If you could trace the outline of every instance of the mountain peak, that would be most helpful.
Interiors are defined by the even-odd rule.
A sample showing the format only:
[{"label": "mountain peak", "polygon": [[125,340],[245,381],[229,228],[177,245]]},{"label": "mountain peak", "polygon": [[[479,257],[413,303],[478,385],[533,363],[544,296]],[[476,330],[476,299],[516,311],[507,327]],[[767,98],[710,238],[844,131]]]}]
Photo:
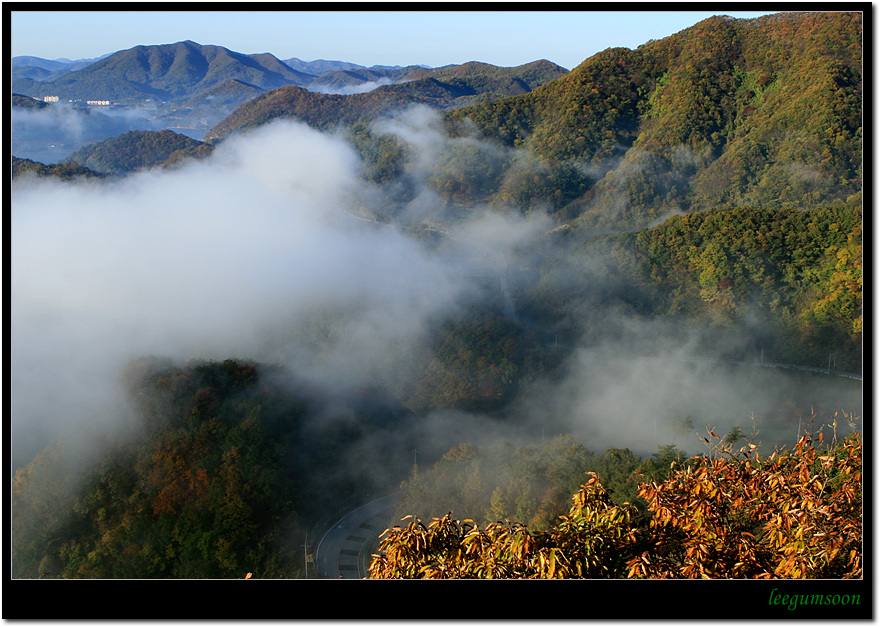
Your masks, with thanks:
[{"label": "mountain peak", "polygon": [[255,86],[262,90],[269,90],[292,84],[305,85],[315,77],[291,68],[269,53],[250,55],[235,52],[221,46],[200,44],[191,40],[184,40],[171,44],[141,45],[114,53],[77,71],[70,72],[55,80],[39,82],[24,77],[13,79],[13,91],[34,97],[40,97],[47,92],[68,100],[105,100],[125,104],[140,104],[147,100],[168,102],[177,99],[190,97],[233,78]]}]

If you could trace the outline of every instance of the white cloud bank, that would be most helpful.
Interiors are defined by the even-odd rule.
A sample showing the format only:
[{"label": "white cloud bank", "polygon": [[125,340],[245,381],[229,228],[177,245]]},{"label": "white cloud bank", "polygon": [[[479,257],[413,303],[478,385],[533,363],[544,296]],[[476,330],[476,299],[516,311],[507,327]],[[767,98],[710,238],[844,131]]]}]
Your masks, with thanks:
[{"label": "white cloud bank", "polygon": [[[374,365],[404,358],[425,333],[428,321],[453,307],[466,286],[453,269],[395,230],[358,220],[345,212],[348,198],[359,190],[357,157],[343,140],[291,122],[278,122],[222,144],[211,158],[174,171],[143,172],[112,183],[73,184],[38,180],[15,186],[12,193],[11,240],[11,362],[13,439],[24,427],[54,431],[61,423],[76,424],[102,412],[97,400],[110,398],[120,368],[132,357],[153,354],[179,359],[236,357],[281,362],[307,372],[317,382],[332,380],[334,387],[382,383],[384,375]],[[296,334],[298,328],[329,311],[343,313],[333,342],[317,351]]]}]

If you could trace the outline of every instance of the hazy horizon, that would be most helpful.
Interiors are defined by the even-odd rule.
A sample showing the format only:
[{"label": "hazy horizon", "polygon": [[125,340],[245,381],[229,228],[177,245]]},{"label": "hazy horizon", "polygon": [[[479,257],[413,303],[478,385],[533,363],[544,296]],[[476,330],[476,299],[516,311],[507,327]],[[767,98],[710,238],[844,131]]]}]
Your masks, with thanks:
[{"label": "hazy horizon", "polygon": [[747,20],[773,11],[725,11],[722,5],[714,11],[418,11],[10,11],[10,44],[12,56],[33,56],[51,60],[65,58],[73,61],[91,59],[141,45],[159,45],[191,40],[203,45],[218,45],[243,54],[270,53],[281,59],[345,61],[368,67],[375,65],[426,65],[433,67],[477,61],[510,68],[544,58],[569,70],[607,47],[637,47],[651,39],[662,39],[714,15],[724,14]]}]

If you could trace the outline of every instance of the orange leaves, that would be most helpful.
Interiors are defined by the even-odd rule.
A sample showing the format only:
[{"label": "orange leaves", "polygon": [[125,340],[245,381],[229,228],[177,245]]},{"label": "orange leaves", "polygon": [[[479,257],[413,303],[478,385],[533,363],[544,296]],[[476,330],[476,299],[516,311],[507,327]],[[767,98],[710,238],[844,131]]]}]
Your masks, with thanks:
[{"label": "orange leaves", "polygon": [[614,505],[594,474],[572,498],[573,504],[568,516],[561,517],[556,528],[549,534],[533,533],[518,523],[493,523],[481,529],[470,521],[460,523],[449,516],[432,520],[426,528],[420,521],[412,521],[404,528],[396,527],[386,532],[379,546],[380,554],[374,555],[369,574],[374,578],[449,578],[453,577],[504,578],[566,578],[624,576],[616,565],[631,537],[631,525],[628,511]]},{"label": "orange leaves", "polygon": [[848,578],[861,576],[861,435],[857,435],[821,455],[804,437],[792,451],[777,451],[759,462],[754,447],[743,447],[742,458],[698,458],[687,468],[676,471],[661,483],[646,483],[639,486],[639,495],[648,502],[650,517],[645,521],[633,522],[630,508],[615,506],[593,473],[572,498],[571,509],[548,534],[533,534],[517,523],[492,524],[481,530],[470,521],[456,522],[449,515],[425,525],[416,520],[386,532],[369,571],[374,578],[416,577],[425,578],[475,577],[484,578],[592,578],[609,577],[664,578]]},{"label": "orange leaves", "polygon": [[188,468],[181,471],[179,475],[159,489],[154,500],[154,514],[158,515],[164,513],[178,514],[182,508],[195,504],[201,505],[206,500],[210,483],[206,469],[199,468],[194,471]]},{"label": "orange leaves", "polygon": [[[819,455],[807,437],[802,438],[792,452],[772,455],[760,464],[757,458],[744,460],[704,459],[689,473],[677,473],[661,485],[641,486],[640,495],[647,500],[653,515],[650,529],[661,541],[655,546],[673,548],[679,558],[648,568],[642,555],[629,561],[631,576],[661,576],[659,569],[671,568],[673,576],[690,577],[716,576],[729,577],[837,577],[860,576],[860,560],[851,559],[845,565],[840,557],[842,546],[855,546],[859,556],[861,547],[861,502],[856,496],[861,487],[854,478],[861,463],[861,439],[857,436],[829,454]],[[827,489],[833,483],[841,483],[835,491]]]}]

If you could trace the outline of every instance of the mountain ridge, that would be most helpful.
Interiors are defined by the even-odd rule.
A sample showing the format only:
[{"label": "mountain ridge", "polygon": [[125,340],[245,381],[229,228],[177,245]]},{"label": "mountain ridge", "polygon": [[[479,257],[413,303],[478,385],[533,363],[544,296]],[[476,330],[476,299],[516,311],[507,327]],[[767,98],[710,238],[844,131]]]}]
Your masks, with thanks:
[{"label": "mountain ridge", "polygon": [[583,225],[607,224],[609,214],[644,224],[669,212],[766,203],[815,204],[842,201],[861,189],[861,18],[859,13],[818,13],[777,14],[744,21],[717,15],[667,38],[649,42],[635,49],[611,47],[587,59],[568,74],[529,93],[446,112],[447,125],[452,133],[467,134],[475,125],[481,137],[506,145],[527,148],[547,162],[570,162],[592,172],[590,189],[565,210]]},{"label": "mountain ridge", "polygon": [[[286,87],[245,103],[241,108],[219,123],[204,136],[204,141],[217,141],[232,132],[256,126],[276,117],[297,117],[317,128],[368,122],[410,104],[423,104],[440,109],[462,106],[481,100],[488,100],[530,91],[533,87],[553,80],[566,74],[567,70],[548,61],[543,60],[508,68],[477,62],[440,68],[419,68],[398,77],[395,83],[379,86],[365,94],[319,94],[308,96]],[[331,114],[334,107],[339,107],[337,119]]]},{"label": "mountain ridge", "polygon": [[163,102],[194,95],[233,77],[265,89],[273,89],[289,84],[306,84],[315,77],[295,70],[269,53],[248,55],[232,51],[222,46],[197,44],[189,39],[175,44],[141,45],[114,53],[81,69],[67,74],[53,81],[39,83],[25,79],[12,80],[13,91],[38,97],[50,90],[63,99],[107,99],[116,101],[149,98],[156,98]]},{"label": "mountain ridge", "polygon": [[[171,108],[207,95],[218,86],[234,79],[266,92],[290,85],[330,94],[364,93],[377,86],[438,76],[445,82],[457,83],[451,91],[457,91],[475,75],[484,75],[483,84],[467,95],[488,94],[459,104],[526,91],[568,71],[545,60],[510,68],[503,68],[473,61],[462,66],[450,65],[436,70],[419,65],[366,67],[342,61],[322,61],[305,62],[295,58],[289,60],[295,67],[269,53],[242,54],[217,45],[201,45],[189,39],[171,44],[140,45],[85,62],[68,64],[31,57],[16,58],[12,78],[13,92],[36,98],[51,94],[63,101],[108,100],[112,104],[135,105],[158,102],[160,107]],[[428,95],[428,101],[446,107],[455,96]],[[408,90],[404,87],[394,91],[402,94]]]}]

